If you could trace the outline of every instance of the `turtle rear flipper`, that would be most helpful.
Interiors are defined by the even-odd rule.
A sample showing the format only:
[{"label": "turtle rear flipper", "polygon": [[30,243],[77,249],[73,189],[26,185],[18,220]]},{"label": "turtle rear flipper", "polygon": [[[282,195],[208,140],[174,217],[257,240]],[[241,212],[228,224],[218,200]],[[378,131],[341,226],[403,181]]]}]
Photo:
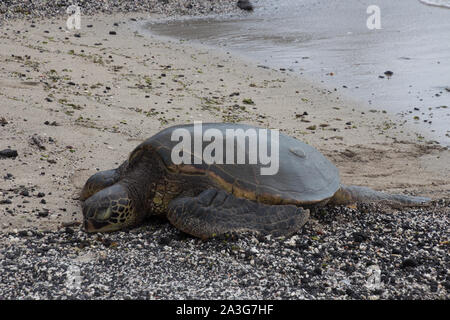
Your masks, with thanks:
[{"label": "turtle rear flipper", "polygon": [[309,217],[309,211],[292,205],[268,205],[245,199],[238,198],[227,192],[222,190],[208,189],[196,197],[188,197],[178,198],[169,203],[168,218],[173,225],[182,231],[191,235],[205,239],[226,233],[248,231],[255,231],[264,235],[271,234],[275,236],[287,236],[299,230],[307,221]]},{"label": "turtle rear flipper", "polygon": [[424,206],[428,205],[431,200],[430,198],[395,194],[390,194],[373,190],[367,187],[355,186],[349,186],[341,185],[341,187],[331,199],[329,203],[336,205],[345,205],[355,203],[361,203],[380,202],[388,205],[392,207],[405,207]]}]

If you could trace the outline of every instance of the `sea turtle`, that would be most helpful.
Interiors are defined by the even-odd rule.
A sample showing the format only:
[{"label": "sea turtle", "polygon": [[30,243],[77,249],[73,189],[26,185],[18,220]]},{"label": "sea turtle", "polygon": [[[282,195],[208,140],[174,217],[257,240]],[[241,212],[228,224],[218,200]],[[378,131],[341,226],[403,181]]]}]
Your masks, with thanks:
[{"label": "sea turtle", "polygon": [[[386,194],[365,187],[341,185],[337,168],[316,149],[296,139],[280,133],[278,141],[279,160],[278,173],[270,175],[261,175],[262,163],[250,163],[250,136],[246,136],[250,131],[265,132],[267,136],[274,137],[274,132],[242,124],[220,123],[203,124],[199,132],[193,124],[174,126],[161,131],[137,146],[124,163],[116,169],[96,173],[88,179],[81,193],[80,199],[83,203],[84,226],[87,232],[113,231],[137,226],[149,215],[164,215],[176,227],[184,232],[204,239],[229,232],[254,231],[262,234],[289,235],[299,230],[308,221],[310,208],[327,204],[343,205],[359,202],[383,201],[400,205],[419,205],[429,202],[428,198]],[[230,146],[233,156],[229,159],[223,154],[224,160],[236,160],[238,152],[244,151],[247,162],[240,164],[232,164],[228,161],[218,161],[209,165],[195,150],[196,138],[202,138],[209,128],[223,136],[222,146]],[[189,144],[194,152],[184,150],[177,155],[189,155],[192,164],[173,160],[173,151],[180,142],[180,136],[173,136],[177,129],[182,129],[193,137]],[[275,142],[266,138],[272,153]],[[203,151],[210,141],[202,141],[200,146]],[[229,130],[239,134],[227,136]]]}]

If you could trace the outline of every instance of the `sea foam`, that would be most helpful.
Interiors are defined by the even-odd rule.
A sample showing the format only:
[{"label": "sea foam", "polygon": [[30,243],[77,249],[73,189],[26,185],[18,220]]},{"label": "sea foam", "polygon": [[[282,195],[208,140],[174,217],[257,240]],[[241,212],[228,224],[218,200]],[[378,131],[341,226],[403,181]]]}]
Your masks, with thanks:
[{"label": "sea foam", "polygon": [[436,6],[440,7],[449,8],[450,10],[450,0],[418,0],[421,2],[427,5]]}]

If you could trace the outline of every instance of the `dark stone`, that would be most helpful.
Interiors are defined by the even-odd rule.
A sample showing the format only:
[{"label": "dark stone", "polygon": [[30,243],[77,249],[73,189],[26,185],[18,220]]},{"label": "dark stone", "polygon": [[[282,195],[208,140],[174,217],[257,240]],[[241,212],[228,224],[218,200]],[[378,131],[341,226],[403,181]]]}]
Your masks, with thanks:
[{"label": "dark stone", "polygon": [[45,196],[45,193],[41,192],[40,191],[37,195],[38,198],[41,198]]},{"label": "dark stone", "polygon": [[375,240],[374,242],[373,240],[373,245],[379,247],[383,247],[385,246],[384,242],[383,242],[379,240]]},{"label": "dark stone", "polygon": [[240,9],[248,11],[253,11],[253,5],[249,2],[251,1],[245,0],[239,0],[237,3],[237,5]]},{"label": "dark stone", "polygon": [[44,211],[40,211],[38,214],[39,217],[47,217],[49,215],[49,211],[47,210],[42,210]]},{"label": "dark stone", "polygon": [[24,190],[19,194],[26,197],[29,197],[29,191],[28,190]]},{"label": "dark stone", "polygon": [[113,242],[109,239],[102,239],[102,241],[101,241],[104,246],[108,248],[112,245]]},{"label": "dark stone", "polygon": [[418,265],[417,261],[411,258],[407,258],[409,259],[406,259],[402,262],[401,267],[402,269],[410,267],[412,268],[417,266]]},{"label": "dark stone", "polygon": [[14,158],[18,156],[18,154],[16,150],[9,149],[5,149],[0,151],[0,158]]},{"label": "dark stone", "polygon": [[4,177],[5,180],[10,180],[14,178],[14,177],[11,173],[7,173]]},{"label": "dark stone", "polygon": [[356,242],[362,242],[366,240],[367,240],[367,236],[364,234],[360,232],[357,232],[353,233],[353,240]]},{"label": "dark stone", "polygon": [[82,240],[78,246],[78,248],[82,249],[86,247],[89,247],[90,246],[90,242],[87,240]]},{"label": "dark stone", "polygon": [[117,34],[116,31],[110,31],[109,34],[112,35],[116,35]]},{"label": "dark stone", "polygon": [[20,231],[18,232],[18,236],[23,237],[28,236],[28,232],[25,230]]}]

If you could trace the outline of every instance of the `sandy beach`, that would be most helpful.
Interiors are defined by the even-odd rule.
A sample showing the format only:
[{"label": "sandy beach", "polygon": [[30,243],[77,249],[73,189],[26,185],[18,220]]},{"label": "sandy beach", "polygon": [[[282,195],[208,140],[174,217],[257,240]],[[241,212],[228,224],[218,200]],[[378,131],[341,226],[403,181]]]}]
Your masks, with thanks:
[{"label": "sandy beach", "polygon": [[[367,186],[378,190],[431,197],[435,200],[448,199],[450,194],[449,150],[431,141],[405,124],[395,122],[389,113],[373,110],[332,90],[325,89],[316,83],[281,70],[266,68],[224,52],[175,40],[165,40],[151,35],[141,30],[147,14],[99,14],[84,17],[82,30],[67,31],[65,17],[31,21],[9,21],[2,26],[0,37],[0,148],[17,150],[18,157],[0,159],[0,232],[6,242],[9,234],[27,230],[31,232],[59,232],[69,225],[82,232],[77,224],[82,221],[79,193],[86,179],[97,171],[117,167],[140,142],[168,126],[200,120],[206,122],[238,122],[278,129],[315,147],[330,159],[339,169],[343,183]],[[246,104],[250,98],[255,104]]]}]

